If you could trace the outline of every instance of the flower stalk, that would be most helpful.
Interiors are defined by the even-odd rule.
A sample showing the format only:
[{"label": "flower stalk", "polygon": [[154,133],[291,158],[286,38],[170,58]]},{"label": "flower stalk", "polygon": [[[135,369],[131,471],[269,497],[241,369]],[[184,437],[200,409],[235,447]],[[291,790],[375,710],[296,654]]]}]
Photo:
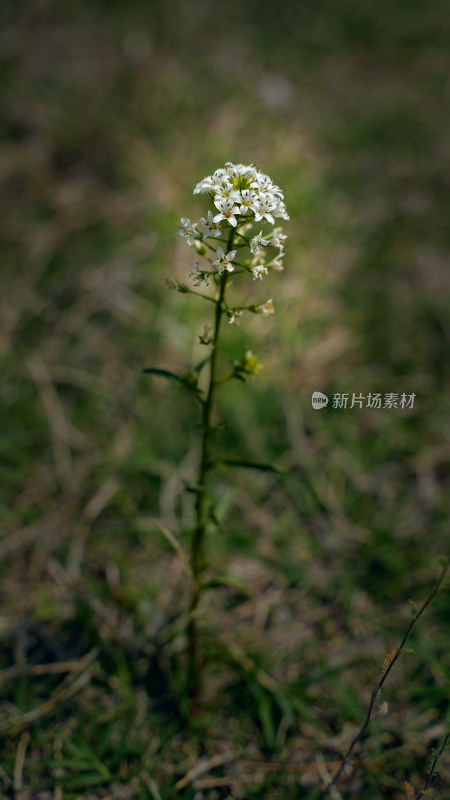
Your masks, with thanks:
[{"label": "flower stalk", "polygon": [[[199,651],[199,609],[204,585],[201,579],[207,565],[205,541],[210,520],[218,523],[208,503],[208,474],[219,464],[250,465],[249,459],[241,458],[230,461],[211,456],[214,407],[216,390],[235,378],[245,382],[245,376],[257,374],[262,369],[257,358],[249,349],[221,377],[217,376],[223,318],[227,317],[229,324],[239,325],[243,312],[268,316],[274,312],[272,298],[264,301],[260,299],[242,306],[229,305],[226,296],[231,274],[236,278],[253,278],[250,285],[259,284],[273,271],[281,271],[285,237],[280,226],[271,231],[266,228],[275,224],[275,218],[289,219],[281,190],[269,177],[251,165],[227,163],[212,175],[202,179],[194,189],[194,194],[206,194],[216,207],[195,223],[183,217],[179,233],[204,263],[196,262],[194,271],[190,275],[196,288],[214,282],[216,288],[215,295],[196,291],[180,281],[168,278],[168,287],[184,294],[194,295],[215,304],[213,326],[206,325],[198,338],[200,344],[211,347],[210,356],[185,375],[178,376],[166,370],[151,368],[144,371],[172,379],[192,393],[201,406],[201,439],[197,480],[191,491],[195,491],[195,521],[191,534],[190,564],[192,584],[187,635],[187,689],[192,702],[199,696],[202,663]],[[207,386],[204,392],[199,388],[198,379],[203,365],[209,369]],[[270,465],[254,462],[255,468],[269,469]]]},{"label": "flower stalk", "polygon": [[[207,523],[206,503],[207,499],[206,486],[207,475],[210,467],[209,455],[210,449],[211,421],[213,412],[215,389],[217,385],[216,376],[217,359],[219,350],[221,324],[224,311],[225,296],[228,273],[226,269],[219,277],[220,287],[216,303],[212,352],[210,363],[209,382],[207,396],[202,409],[202,433],[201,454],[197,484],[196,513],[196,524],[193,532],[191,550],[191,565],[193,580],[193,588],[190,609],[190,618],[188,630],[188,655],[189,659],[188,674],[188,686],[191,697],[195,698],[198,693],[200,670],[198,655],[198,630],[197,611],[201,595],[201,573],[206,565],[205,560],[204,545]],[[231,251],[234,237],[234,229],[230,228],[227,251]]]}]

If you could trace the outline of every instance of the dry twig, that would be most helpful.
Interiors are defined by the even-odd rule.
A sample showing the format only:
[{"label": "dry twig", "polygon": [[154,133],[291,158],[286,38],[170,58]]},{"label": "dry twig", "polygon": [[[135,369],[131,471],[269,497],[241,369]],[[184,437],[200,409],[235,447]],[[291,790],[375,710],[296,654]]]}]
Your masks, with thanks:
[{"label": "dry twig", "polygon": [[346,768],[350,761],[350,758],[356,745],[363,737],[373,718],[373,714],[375,703],[379,696],[383,685],[398,659],[404,650],[406,643],[414,627],[429,605],[441,586],[447,573],[450,563],[450,559],[448,559],[444,566],[438,581],[429,595],[421,607],[412,618],[405,634],[398,648],[384,660],[382,676],[372,692],[365,720],[359,731],[353,739],[347,751],[343,757],[340,766],[333,777],[324,788],[318,797],[318,800],[323,800],[326,796],[333,788]]}]

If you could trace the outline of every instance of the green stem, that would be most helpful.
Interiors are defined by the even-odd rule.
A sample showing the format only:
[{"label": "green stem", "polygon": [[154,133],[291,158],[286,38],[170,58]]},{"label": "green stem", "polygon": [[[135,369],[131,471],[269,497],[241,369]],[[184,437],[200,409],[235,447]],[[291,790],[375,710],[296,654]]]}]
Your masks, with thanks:
[{"label": "green stem", "polygon": [[[219,347],[221,325],[225,304],[224,300],[228,275],[226,269],[220,277],[220,284],[218,296],[215,300],[216,306],[215,312],[214,337],[210,362],[209,384],[206,399],[202,408],[202,435],[201,452],[197,484],[196,513],[196,523],[193,533],[191,545],[191,564],[193,579],[193,589],[190,607],[190,618],[188,630],[188,687],[192,699],[199,695],[199,675],[200,667],[198,649],[198,636],[197,613],[201,595],[201,588],[200,576],[205,567],[204,544],[207,524],[206,501],[206,481],[208,472],[210,468],[210,444],[211,424],[216,384],[216,370]],[[227,247],[227,253],[232,249],[235,230],[231,227]]]},{"label": "green stem", "polygon": [[215,381],[215,386],[217,387],[225,383],[234,377],[235,373],[235,370],[233,369],[220,378]]}]

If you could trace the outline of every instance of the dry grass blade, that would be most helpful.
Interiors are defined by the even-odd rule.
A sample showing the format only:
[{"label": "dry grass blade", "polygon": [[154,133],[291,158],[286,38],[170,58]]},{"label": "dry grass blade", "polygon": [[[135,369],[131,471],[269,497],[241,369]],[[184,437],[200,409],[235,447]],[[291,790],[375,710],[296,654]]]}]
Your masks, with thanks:
[{"label": "dry grass blade", "polygon": [[231,789],[236,785],[236,781],[234,779],[226,778],[201,778],[193,782],[194,788],[200,790],[205,789],[216,788],[220,788],[227,787]]},{"label": "dry grass blade", "polygon": [[23,771],[25,760],[26,751],[30,735],[28,732],[24,732],[21,737],[16,751],[16,755],[14,767],[13,786],[16,800],[22,800],[23,778]]},{"label": "dry grass blade", "polygon": [[76,530],[69,553],[67,564],[67,568],[70,576],[73,580],[79,576],[86,543],[93,523],[120,490],[120,483],[114,478],[109,478],[100,487],[89,500],[83,511],[82,519]]},{"label": "dry grass blade", "polygon": [[4,682],[24,673],[35,675],[45,675],[65,673],[78,673],[84,670],[90,663],[96,659],[99,653],[99,648],[95,647],[80,659],[73,659],[69,661],[30,665],[24,664],[14,665],[0,672],[0,685]]},{"label": "dry grass blade", "polygon": [[178,555],[188,577],[193,581],[193,576],[188,557],[181,545],[172,532],[158,519],[150,517],[150,518],[139,519],[140,527],[147,526],[152,528],[156,527],[160,531],[170,544]]},{"label": "dry grass blade", "polygon": [[73,485],[74,479],[70,444],[73,444],[74,432],[66,417],[61,401],[52,381],[47,366],[38,352],[28,358],[27,363],[28,369],[32,378],[36,384],[47,419],[51,436],[57,475],[63,486],[69,489]]},{"label": "dry grass blade", "polygon": [[[323,782],[327,783],[331,782],[331,776],[329,772],[324,758],[322,754],[318,753],[316,757],[317,770]],[[342,800],[342,797],[334,785],[330,789],[330,793],[333,800]]]},{"label": "dry grass blade", "polygon": [[0,726],[0,733],[7,733],[11,736],[15,736],[40,718],[52,712],[57,705],[65,701],[87,686],[91,679],[93,672],[91,666],[88,669],[77,676],[68,686],[64,685],[55,691],[53,695],[49,699],[30,711],[14,716]]},{"label": "dry grass blade", "polygon": [[225,764],[229,763],[235,759],[236,755],[228,751],[206,760],[201,760],[187,773],[185,777],[181,779],[175,784],[175,788],[180,791],[193,782],[198,778],[216,768]]},{"label": "dry grass blade", "polygon": [[153,800],[162,800],[156,781],[149,776],[146,772],[140,773],[140,780],[148,789],[150,793]]}]

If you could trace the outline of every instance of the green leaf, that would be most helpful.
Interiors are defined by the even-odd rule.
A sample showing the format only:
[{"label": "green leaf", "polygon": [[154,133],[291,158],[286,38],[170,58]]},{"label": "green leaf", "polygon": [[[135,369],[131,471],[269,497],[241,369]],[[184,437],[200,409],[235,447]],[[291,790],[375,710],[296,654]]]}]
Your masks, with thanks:
[{"label": "green leaf", "polygon": [[208,355],[208,356],[200,361],[194,368],[194,372],[198,375],[199,375],[204,366],[210,361],[212,355]]},{"label": "green leaf", "polygon": [[55,759],[42,759],[40,763],[49,767],[60,767],[74,770],[75,771],[80,772],[92,770],[92,760],[86,761],[81,759],[71,758],[63,758],[59,759],[53,758]]},{"label": "green leaf", "polygon": [[99,774],[103,776],[103,780],[111,778],[108,768],[100,761],[95,753],[87,742],[80,743],[76,743],[68,739],[64,735],[63,739],[64,749],[70,754],[74,755],[76,760],[86,764],[89,763],[91,769],[96,769]]},{"label": "green leaf", "polygon": [[97,752],[98,759],[102,759],[105,755],[107,751],[112,734],[115,726],[113,722],[106,727],[104,732],[98,745]]},{"label": "green leaf", "polygon": [[213,463],[214,466],[222,465],[225,466],[234,466],[254,469],[262,471],[268,471],[283,475],[289,471],[287,469],[271,463],[249,460],[250,459],[232,458],[225,457],[223,458],[215,459]]},{"label": "green leaf", "polygon": [[147,374],[151,374],[166,378],[166,379],[173,380],[180,383],[185,383],[182,377],[170,371],[164,369],[154,368],[146,368],[141,371]]},{"label": "green leaf", "polygon": [[99,772],[92,772],[90,773],[86,773],[76,778],[71,776],[66,779],[60,779],[59,785],[70,788],[72,787],[77,788],[83,788],[87,786],[92,786],[104,784],[109,778],[100,774]]},{"label": "green leaf", "polygon": [[260,701],[258,707],[258,712],[265,738],[268,745],[272,748],[275,746],[276,738],[276,732],[273,714],[273,705],[270,697],[266,695]]},{"label": "green leaf", "polygon": [[283,715],[284,715],[289,722],[293,722],[292,721],[295,715],[291,699],[288,693],[281,688],[272,693],[274,699]]},{"label": "green leaf", "polygon": [[417,613],[417,607],[414,601],[410,599],[408,599],[408,603],[410,608],[412,617],[415,617]]},{"label": "green leaf", "polygon": [[239,580],[232,577],[224,576],[217,576],[206,582],[201,585],[204,590],[210,589],[217,588],[221,586],[225,586],[236,589],[246,595],[249,595],[249,589],[248,585],[244,582]]},{"label": "green leaf", "polygon": [[210,508],[209,513],[210,518],[219,531],[223,534],[227,533],[226,529],[222,522],[218,517],[214,508]]},{"label": "green leaf", "polygon": [[181,376],[168,370],[157,368],[146,368],[141,371],[146,374],[151,374],[174,381],[186,388],[194,394],[197,399],[201,399],[201,393],[197,385],[197,380],[198,376],[194,373],[187,373]]},{"label": "green leaf", "polygon": [[204,492],[204,487],[186,481],[182,481],[183,484],[186,491],[191,493],[198,494]]}]

